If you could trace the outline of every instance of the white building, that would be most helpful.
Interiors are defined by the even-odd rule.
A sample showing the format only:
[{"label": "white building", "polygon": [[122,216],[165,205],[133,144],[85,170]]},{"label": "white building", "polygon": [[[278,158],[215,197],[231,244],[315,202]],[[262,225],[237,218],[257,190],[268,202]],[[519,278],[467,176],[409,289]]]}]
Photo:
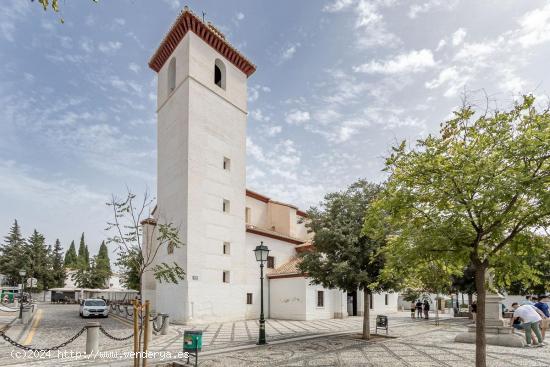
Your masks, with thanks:
[{"label": "white building", "polygon": [[[259,268],[252,251],[262,240],[271,250],[265,282],[264,304],[267,317],[299,320],[344,317],[350,314],[362,315],[362,292],[352,294],[310,285],[308,279],[296,270],[296,254],[308,247],[308,236],[302,219],[306,215],[293,205],[278,202],[246,189],[247,78],[255,71],[255,66],[234,48],[214,26],[205,23],[187,9],[181,13],[149,62],[149,66],[158,73],[157,110],[158,147],[157,206],[153,217],[143,222],[145,238],[153,231],[157,222],[171,223],[178,227],[184,247],[163,250],[157,257],[157,262],[178,263],[186,272],[186,278],[178,284],[159,283],[148,272],[144,280],[143,299],[150,299],[156,311],[170,314],[172,320],[183,322],[219,321],[258,318],[260,311],[260,295]],[[397,310],[397,294],[382,294],[373,296],[374,311]]]}]

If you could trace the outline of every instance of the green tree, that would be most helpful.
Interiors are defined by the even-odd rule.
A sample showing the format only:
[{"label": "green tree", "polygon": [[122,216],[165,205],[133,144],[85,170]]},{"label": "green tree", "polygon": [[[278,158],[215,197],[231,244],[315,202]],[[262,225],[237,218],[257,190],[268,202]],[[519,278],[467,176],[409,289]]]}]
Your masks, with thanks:
[{"label": "green tree", "polygon": [[51,271],[50,267],[48,250],[44,236],[35,229],[28,239],[27,244],[28,261],[27,268],[27,278],[37,278],[37,287],[33,290],[39,290],[48,289],[50,282],[50,277]]},{"label": "green tree", "polygon": [[129,289],[140,290],[140,272],[142,257],[136,248],[132,248],[128,251],[118,251],[118,255],[117,260],[115,264],[120,270],[121,277],[121,281],[124,286]]},{"label": "green tree", "polygon": [[[141,201],[128,189],[125,199],[120,199],[113,195],[108,205],[113,213],[113,220],[108,223],[107,231],[111,233],[106,243],[116,245],[119,256],[117,263],[123,264],[122,271],[128,271],[122,276],[127,279],[132,279],[137,274],[139,281],[138,291],[142,292],[143,275],[147,272],[152,273],[156,280],[160,282],[177,283],[185,277],[185,271],[176,263],[158,262],[158,255],[161,250],[167,251],[167,247],[171,246],[176,249],[182,246],[178,230],[170,223],[161,223],[151,218],[143,218],[144,213],[148,213],[153,201],[146,190]],[[144,233],[142,223],[151,223],[152,228]]]},{"label": "green tree", "polygon": [[[417,146],[409,150],[404,142],[394,149],[385,164],[390,176],[381,204],[390,214],[392,225],[400,229],[396,234],[402,244],[401,250],[418,254],[419,259],[434,251],[462,266],[471,265],[474,269],[478,297],[476,331],[476,367],[486,367],[485,311],[486,271],[497,264],[501,255],[522,235],[530,239],[518,241],[524,244],[533,240],[533,233],[550,224],[550,112],[537,110],[533,96],[526,96],[509,111],[483,112],[477,115],[471,106],[465,106],[455,113],[453,119],[442,124],[440,136],[431,136],[417,141]],[[523,272],[517,275],[525,278],[531,274]]]},{"label": "green tree", "polygon": [[7,282],[13,285],[18,284],[22,281],[19,272],[22,269],[27,269],[28,265],[28,254],[26,250],[26,241],[22,236],[20,227],[16,219],[14,222],[0,249],[0,265],[1,273],[7,277]]},{"label": "green tree", "polygon": [[[51,254],[52,274],[52,283],[53,287],[64,287],[66,275],[63,257],[62,247],[59,239],[56,239],[55,244],[53,250]],[[73,244],[73,250],[74,248],[74,242]]]},{"label": "green tree", "polygon": [[79,246],[77,260],[77,264],[78,268],[87,269],[91,266],[90,265],[89,251],[85,243],[84,233],[82,233]]},{"label": "green tree", "polygon": [[110,261],[107,247],[103,241],[100,246],[98,254],[95,258],[94,262],[95,264],[94,274],[97,279],[96,282],[99,285],[101,285],[100,288],[108,287],[108,281],[112,273],[111,270]]},{"label": "green tree", "polygon": [[393,282],[383,280],[380,273],[384,265],[384,258],[380,251],[384,244],[383,240],[375,241],[364,234],[362,230],[365,212],[380,190],[380,186],[368,182],[364,180],[360,180],[349,186],[346,190],[327,194],[319,207],[312,207],[308,212],[308,219],[306,226],[310,232],[314,232],[313,242],[314,250],[303,254],[299,269],[310,277],[313,284],[320,284],[328,288],[337,288],[351,292],[358,289],[364,291],[364,308],[363,339],[370,339],[370,320],[369,309],[370,298],[373,293],[392,290]]},{"label": "green tree", "polygon": [[65,254],[64,263],[65,268],[69,268],[73,269],[77,267],[78,259],[78,258],[74,241],[72,241],[70,246],[68,250]]}]

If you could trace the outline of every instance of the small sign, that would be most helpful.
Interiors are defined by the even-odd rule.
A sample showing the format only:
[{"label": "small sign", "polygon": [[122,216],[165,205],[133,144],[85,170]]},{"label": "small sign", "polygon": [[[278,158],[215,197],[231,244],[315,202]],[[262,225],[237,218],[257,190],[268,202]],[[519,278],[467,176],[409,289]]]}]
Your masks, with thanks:
[{"label": "small sign", "polygon": [[386,334],[388,334],[388,317],[385,315],[377,315],[376,322],[376,334],[378,328],[384,329],[386,330]]},{"label": "small sign", "polygon": [[35,278],[28,278],[26,283],[28,288],[35,288],[37,285],[37,279]]},{"label": "small sign", "polygon": [[193,275],[192,278],[192,280],[199,280],[199,276],[195,275]]}]

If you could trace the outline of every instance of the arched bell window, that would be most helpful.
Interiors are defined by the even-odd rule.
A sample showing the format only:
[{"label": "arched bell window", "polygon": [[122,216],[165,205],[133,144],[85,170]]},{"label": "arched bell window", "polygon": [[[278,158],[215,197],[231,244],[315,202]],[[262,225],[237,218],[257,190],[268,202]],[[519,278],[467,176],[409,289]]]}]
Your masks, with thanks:
[{"label": "arched bell window", "polygon": [[172,93],[175,89],[176,85],[176,59],[172,58],[169,65],[168,72],[168,94]]},{"label": "arched bell window", "polygon": [[225,90],[226,88],[226,69],[224,64],[220,59],[216,59],[215,61],[214,70],[214,83],[219,87]]}]

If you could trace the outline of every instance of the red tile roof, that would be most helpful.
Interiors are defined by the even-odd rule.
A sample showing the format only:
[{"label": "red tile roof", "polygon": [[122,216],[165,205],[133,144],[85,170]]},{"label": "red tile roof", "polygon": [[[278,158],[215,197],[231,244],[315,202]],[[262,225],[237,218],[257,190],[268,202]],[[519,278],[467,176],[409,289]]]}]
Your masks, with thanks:
[{"label": "red tile roof", "polygon": [[149,62],[149,67],[158,73],[159,71],[188,31],[192,31],[249,77],[255,72],[256,66],[250,62],[247,58],[236,50],[225,38],[221,32],[210,23],[206,24],[186,7],[185,7],[174,23],[169,31],[164,38],[159,47]]}]

